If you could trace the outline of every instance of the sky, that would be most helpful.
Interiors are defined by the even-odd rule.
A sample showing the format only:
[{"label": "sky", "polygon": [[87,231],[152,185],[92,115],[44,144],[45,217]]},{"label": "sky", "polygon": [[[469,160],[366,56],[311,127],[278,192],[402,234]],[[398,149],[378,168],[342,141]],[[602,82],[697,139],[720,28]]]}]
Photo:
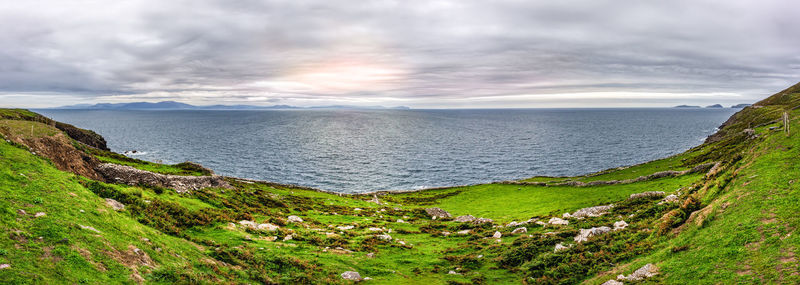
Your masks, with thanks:
[{"label": "sky", "polygon": [[688,104],[696,105],[751,103],[800,82],[800,2],[789,0],[688,0],[666,1],[617,0],[555,1],[411,1],[297,1],[172,1],[150,0],[118,1],[25,1],[5,1],[0,7],[0,106],[39,108],[83,103],[173,100],[197,105],[226,104],[319,106],[324,105],[376,105],[427,108],[658,107]]}]

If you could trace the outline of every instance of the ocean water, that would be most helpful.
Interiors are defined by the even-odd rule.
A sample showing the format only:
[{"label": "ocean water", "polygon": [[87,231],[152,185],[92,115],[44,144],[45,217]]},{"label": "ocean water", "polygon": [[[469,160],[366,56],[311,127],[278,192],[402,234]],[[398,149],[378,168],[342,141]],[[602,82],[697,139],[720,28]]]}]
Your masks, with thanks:
[{"label": "ocean water", "polygon": [[348,193],[382,190],[402,190],[518,179],[539,175],[575,175],[652,160],[679,153],[699,144],[737,110],[729,109],[504,109],[500,110],[279,110],[257,111],[187,111],[36,110],[48,117],[98,132],[106,138],[109,147],[117,152],[137,150],[136,158],[167,163],[194,161],[209,167],[219,174],[307,186]]}]

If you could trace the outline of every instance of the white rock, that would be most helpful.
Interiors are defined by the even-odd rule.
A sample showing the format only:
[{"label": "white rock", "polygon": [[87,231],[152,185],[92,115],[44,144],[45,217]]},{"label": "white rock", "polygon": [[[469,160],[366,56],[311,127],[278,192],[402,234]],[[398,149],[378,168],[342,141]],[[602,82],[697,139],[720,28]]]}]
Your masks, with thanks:
[{"label": "white rock", "polygon": [[527,228],[525,227],[520,227],[512,231],[512,235],[513,234],[527,233]]},{"label": "white rock", "polygon": [[256,224],[257,225],[255,222],[247,220],[241,220],[243,221],[239,221],[239,224],[246,227],[252,228],[256,228]]},{"label": "white rock", "polygon": [[571,217],[575,218],[596,217],[600,216],[606,213],[610,210],[615,206],[613,204],[609,205],[597,206],[585,208],[580,209],[569,215]]},{"label": "white rock", "polygon": [[456,234],[462,235],[466,235],[470,233],[470,230],[460,230],[462,231],[457,231]]},{"label": "white rock", "polygon": [[100,233],[100,231],[91,226],[89,226],[79,225],[80,228],[92,231],[98,233]]},{"label": "white rock", "polygon": [[288,241],[293,239],[293,236],[291,235],[286,235],[283,239],[284,241]]},{"label": "white rock", "polygon": [[556,244],[554,248],[554,252],[557,252],[568,249],[570,247],[565,246],[561,243],[557,243],[559,244]]},{"label": "white rock", "polygon": [[123,210],[125,209],[125,205],[113,199],[107,198],[105,200],[107,205],[111,207],[113,210],[118,211]]},{"label": "white rock", "polygon": [[392,240],[392,237],[390,235],[386,234],[380,234],[382,235],[377,235],[376,237],[382,240]]},{"label": "white rock", "polygon": [[290,216],[288,216],[287,221],[291,223],[302,223],[303,221],[303,219],[298,216],[292,215]]},{"label": "white rock", "polygon": [[618,221],[613,224],[614,228],[614,231],[625,229],[628,225],[629,224],[624,221]]},{"label": "white rock", "polygon": [[350,225],[346,225],[348,226],[338,226],[337,229],[342,230],[350,230],[354,228],[354,226]]},{"label": "white rock", "polygon": [[574,237],[574,241],[580,243],[586,241],[591,237],[603,234],[611,231],[611,228],[604,226],[600,227],[595,227],[588,229],[580,229],[580,233],[576,236]]},{"label": "white rock", "polygon": [[674,194],[671,194],[662,199],[662,202],[669,203],[673,202],[677,202],[679,199],[679,197],[678,196]]},{"label": "white rock", "polygon": [[378,232],[380,231],[384,231],[380,228],[375,227],[372,227],[368,228],[368,231]]},{"label": "white rock", "polygon": [[569,223],[569,221],[556,217],[552,217],[548,222],[548,224],[555,225],[568,225]]},{"label": "white rock", "polygon": [[444,231],[440,233],[444,236],[449,236],[451,233],[447,231]]},{"label": "white rock", "polygon": [[35,213],[34,217],[37,218],[41,217],[46,216],[46,213],[42,212],[39,212]]},{"label": "white rock", "polygon": [[400,223],[406,223],[403,219],[399,219],[395,222]]},{"label": "white rock", "polygon": [[502,237],[502,234],[498,231],[497,231],[493,234],[492,238],[498,239]]},{"label": "white rock", "polygon": [[460,275],[462,274],[455,272],[457,271],[451,270],[447,273],[450,275]]},{"label": "white rock", "polygon": [[647,192],[631,194],[628,199],[630,200],[633,199],[648,197],[663,197],[665,194],[665,192],[661,191],[650,191],[648,192]]},{"label": "white rock", "polygon": [[352,271],[347,271],[343,273],[342,272],[341,277],[346,280],[351,280],[358,281],[362,280],[362,278],[358,272]]},{"label": "white rock", "polygon": [[454,219],[455,222],[471,222],[475,221],[476,218],[474,216],[470,215],[461,215],[463,216],[459,216]]},{"label": "white rock", "polygon": [[624,283],[618,281],[611,279],[613,280],[609,280],[601,284],[602,285],[624,285]]},{"label": "white rock", "polygon": [[0,269],[6,269],[11,267],[11,265],[9,264],[0,264]]},{"label": "white rock", "polygon": [[255,227],[259,230],[268,231],[275,231],[279,229],[279,226],[273,224],[267,223],[263,223],[265,224],[259,224]]},{"label": "white rock", "polygon": [[659,269],[655,265],[651,264],[647,264],[633,272],[632,274],[627,276],[619,275],[617,279],[625,281],[639,281],[656,275],[659,273]]}]

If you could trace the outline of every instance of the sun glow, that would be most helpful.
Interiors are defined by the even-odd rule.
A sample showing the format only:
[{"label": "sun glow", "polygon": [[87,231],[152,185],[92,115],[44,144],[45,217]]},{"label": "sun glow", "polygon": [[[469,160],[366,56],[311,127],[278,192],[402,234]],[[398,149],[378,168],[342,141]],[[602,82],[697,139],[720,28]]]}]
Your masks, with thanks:
[{"label": "sun glow", "polygon": [[403,69],[370,63],[355,61],[343,61],[339,62],[331,62],[300,69],[293,72],[281,80],[285,82],[293,82],[299,86],[305,86],[316,92],[329,93],[342,93],[360,91],[375,91],[388,89],[397,84],[399,80],[403,79],[406,72]]}]

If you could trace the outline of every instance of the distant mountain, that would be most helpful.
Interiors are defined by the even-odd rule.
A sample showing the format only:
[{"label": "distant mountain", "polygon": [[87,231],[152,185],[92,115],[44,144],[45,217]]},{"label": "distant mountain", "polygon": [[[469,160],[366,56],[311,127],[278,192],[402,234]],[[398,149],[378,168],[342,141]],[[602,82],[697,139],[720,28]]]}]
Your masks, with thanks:
[{"label": "distant mountain", "polygon": [[743,104],[739,104],[731,106],[731,108],[744,108],[749,106],[752,104],[748,104],[744,103]]},{"label": "distant mountain", "polygon": [[724,107],[720,104],[715,104],[707,106],[704,108],[722,108]]},{"label": "distant mountain", "polygon": [[677,106],[673,107],[675,108],[701,108],[700,106],[688,105],[679,105]]},{"label": "distant mountain", "polygon": [[363,106],[341,105],[301,107],[286,105],[259,106],[251,105],[216,105],[198,106],[172,101],[163,101],[158,103],[145,102],[119,103],[78,104],[53,108],[55,109],[80,109],[103,110],[263,110],[286,109],[401,109],[403,110],[411,108],[404,106],[391,107],[377,106]]}]

